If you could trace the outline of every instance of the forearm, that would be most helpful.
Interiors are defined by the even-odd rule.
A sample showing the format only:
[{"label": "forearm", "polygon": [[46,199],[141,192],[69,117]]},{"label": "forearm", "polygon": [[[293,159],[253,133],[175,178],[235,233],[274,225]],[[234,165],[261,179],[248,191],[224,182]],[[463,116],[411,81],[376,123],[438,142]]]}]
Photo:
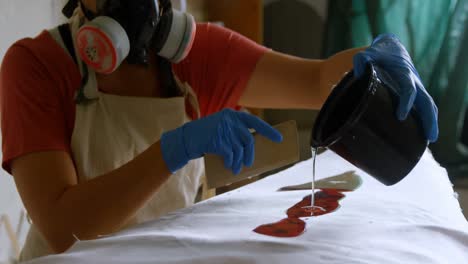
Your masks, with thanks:
[{"label": "forearm", "polygon": [[152,196],[157,189],[169,178],[170,174],[163,161],[159,143],[157,143],[125,165],[113,171],[86,182],[70,187],[60,196],[52,210],[56,215],[56,223],[55,232],[60,232],[60,246],[57,251],[65,250],[74,243],[74,236],[80,239],[91,239],[117,231],[129,221],[136,213]]},{"label": "forearm", "polygon": [[335,85],[342,79],[347,72],[353,69],[353,57],[359,52],[366,48],[355,48],[353,49],[349,49],[338,53],[330,57],[322,63],[321,74],[320,88],[323,94],[327,96],[323,99],[327,98],[333,87]]},{"label": "forearm", "polygon": [[260,59],[255,69],[239,102],[243,106],[257,108],[268,108],[283,109],[294,108],[298,109],[302,108],[306,109],[319,107],[321,100],[318,96],[319,90],[320,71],[323,61],[321,60],[309,60],[272,51],[269,51]]},{"label": "forearm", "polygon": [[331,91],[333,86],[338,83],[346,72],[352,69],[353,65],[352,59],[355,54],[363,49],[361,47],[356,49],[350,49],[336,54],[326,60],[311,60],[287,55],[272,51],[268,52],[260,59],[243,95],[240,100],[239,104],[243,106],[258,108],[297,109],[320,109]]}]

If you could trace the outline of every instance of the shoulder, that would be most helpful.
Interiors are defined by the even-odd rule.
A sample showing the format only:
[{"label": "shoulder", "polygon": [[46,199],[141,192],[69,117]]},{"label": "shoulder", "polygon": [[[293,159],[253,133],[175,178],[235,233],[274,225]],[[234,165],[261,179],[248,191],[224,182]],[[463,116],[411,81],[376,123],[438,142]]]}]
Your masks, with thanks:
[{"label": "shoulder", "polygon": [[[51,83],[50,88],[54,87],[58,88],[61,87],[65,89],[74,89],[74,86],[80,83],[80,74],[76,66],[71,58],[59,44],[53,38],[48,31],[44,31],[34,38],[25,38],[18,41],[11,46],[7,51],[3,59],[0,70],[0,90],[10,89],[10,86],[18,82],[34,84],[35,83]],[[28,86],[21,85],[23,88]]]},{"label": "shoulder", "polygon": [[248,61],[252,61],[256,62],[268,49],[244,36],[232,30],[213,23],[197,23],[197,27],[195,39],[191,50],[186,58],[178,64],[172,66],[182,79],[186,79],[189,70],[198,72],[208,68],[217,69],[221,66],[227,67],[227,64],[239,61],[243,63],[236,66],[241,66]]},{"label": "shoulder", "polygon": [[267,49],[261,45],[234,31],[211,23],[199,23],[197,26],[196,36],[191,50],[186,58],[178,64],[173,65],[174,72],[182,81],[186,82],[191,86],[198,97],[202,117],[218,111],[224,108],[235,108],[259,59],[263,56]]},{"label": "shoulder", "polygon": [[81,80],[80,74],[73,61],[63,49],[48,32],[42,32],[39,36],[20,40],[12,45],[5,54],[0,70],[0,118],[2,139],[3,167],[9,172],[9,162],[15,158],[28,153],[53,149],[62,149],[67,151],[73,128],[74,118],[74,92],[80,84]]},{"label": "shoulder", "polygon": [[206,22],[202,23],[197,23],[197,34],[202,34],[202,36],[209,33],[214,34],[219,34],[233,32],[233,31],[227,28],[214,23]]},{"label": "shoulder", "polygon": [[212,23],[197,23],[197,27],[196,36],[194,44],[196,46],[209,46],[211,47],[222,44],[229,44],[230,42],[245,38],[245,37],[238,33],[228,28]]}]

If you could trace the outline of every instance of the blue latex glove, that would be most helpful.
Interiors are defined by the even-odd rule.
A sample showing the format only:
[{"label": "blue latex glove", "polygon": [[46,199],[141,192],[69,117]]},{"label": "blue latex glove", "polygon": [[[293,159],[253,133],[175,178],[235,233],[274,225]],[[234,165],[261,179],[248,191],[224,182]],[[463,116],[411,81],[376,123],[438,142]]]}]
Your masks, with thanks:
[{"label": "blue latex glove", "polygon": [[249,131],[249,128],[253,128],[258,133],[266,137],[275,142],[282,142],[282,135],[268,124],[255,116],[242,112],[227,109],[217,113],[195,121],[190,122],[176,129],[163,134],[161,138],[161,148],[164,160],[171,172],[173,173],[187,164],[189,160],[199,158],[208,153],[218,155],[223,158],[225,167],[232,170],[236,174],[240,173],[242,165],[248,166],[252,166],[254,159],[254,139],[252,135]]},{"label": "blue latex glove", "polygon": [[355,76],[360,77],[365,73],[366,66],[369,62],[376,66],[383,72],[379,73],[379,78],[399,96],[399,103],[397,111],[397,116],[400,121],[406,119],[413,105],[418,113],[421,120],[426,138],[431,142],[435,142],[438,137],[438,109],[430,95],[426,91],[424,86],[408,52],[396,36],[392,34],[384,34],[378,36],[373,42],[371,46],[364,51],[357,54],[354,58],[354,72]]}]

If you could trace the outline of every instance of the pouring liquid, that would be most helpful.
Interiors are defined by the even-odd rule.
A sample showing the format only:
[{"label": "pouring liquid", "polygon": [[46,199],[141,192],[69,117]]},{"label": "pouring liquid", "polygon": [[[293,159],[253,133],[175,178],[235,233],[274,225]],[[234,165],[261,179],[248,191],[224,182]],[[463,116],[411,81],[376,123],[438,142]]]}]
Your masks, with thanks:
[{"label": "pouring liquid", "polygon": [[313,209],[315,205],[315,194],[314,196],[315,190],[315,186],[316,168],[316,162],[317,148],[312,148],[313,167],[313,175],[311,187],[312,192],[311,193],[311,209]]},{"label": "pouring liquid", "polygon": [[313,146],[311,150],[312,152],[313,168],[312,173],[313,175],[311,185],[311,202],[309,206],[304,206],[303,208],[310,212],[311,216],[312,216],[316,213],[320,212],[324,212],[327,211],[323,208],[315,205],[315,188],[316,168],[316,159],[318,148],[314,147]]}]

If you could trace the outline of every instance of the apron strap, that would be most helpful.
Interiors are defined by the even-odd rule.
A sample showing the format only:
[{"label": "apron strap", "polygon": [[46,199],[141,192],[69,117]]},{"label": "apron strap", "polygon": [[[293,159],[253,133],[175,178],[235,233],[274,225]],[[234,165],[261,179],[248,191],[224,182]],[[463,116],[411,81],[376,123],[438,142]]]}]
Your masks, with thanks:
[{"label": "apron strap", "polygon": [[183,95],[186,99],[192,108],[195,112],[196,116],[194,117],[197,119],[201,118],[201,115],[200,108],[197,96],[190,85],[186,82],[184,83],[178,78],[174,74],[174,79],[179,89],[183,94]]},{"label": "apron strap", "polygon": [[170,97],[175,97],[181,95],[178,93],[182,92],[182,94],[188,101],[190,105],[195,112],[196,117],[198,120],[201,116],[200,109],[198,101],[197,96],[191,87],[188,83],[182,83],[177,77],[174,73],[172,69],[172,64],[166,58],[158,57],[159,68],[161,76],[162,86],[165,91],[165,96]]},{"label": "apron strap", "polygon": [[52,37],[66,52],[73,60],[73,61],[78,65],[76,56],[74,50],[73,45],[73,41],[71,36],[71,32],[69,26],[69,24],[63,24],[56,28],[49,30],[49,32]]},{"label": "apron strap", "polygon": [[74,48],[73,41],[70,28],[68,22],[67,24],[63,24],[58,27],[59,32],[61,36],[62,40],[65,45],[66,49],[70,55],[73,59],[74,63],[78,65],[78,63],[76,55]]},{"label": "apron strap", "polygon": [[[59,26],[49,31],[51,35],[54,39],[66,52],[73,60],[77,67],[80,67],[80,64],[77,59],[75,50],[73,42],[73,39],[70,28],[70,24],[66,23]],[[80,87],[77,91],[75,96],[75,100],[77,104],[90,103],[92,100],[85,95],[84,88],[88,83],[89,79],[89,73],[87,67],[83,65],[82,70],[82,75]]]},{"label": "apron strap", "polygon": [[179,92],[180,90],[176,81],[175,80],[174,74],[172,70],[172,64],[166,59],[162,57],[158,56],[158,61],[162,87],[164,90],[164,96],[167,97],[175,97],[180,95]]}]

